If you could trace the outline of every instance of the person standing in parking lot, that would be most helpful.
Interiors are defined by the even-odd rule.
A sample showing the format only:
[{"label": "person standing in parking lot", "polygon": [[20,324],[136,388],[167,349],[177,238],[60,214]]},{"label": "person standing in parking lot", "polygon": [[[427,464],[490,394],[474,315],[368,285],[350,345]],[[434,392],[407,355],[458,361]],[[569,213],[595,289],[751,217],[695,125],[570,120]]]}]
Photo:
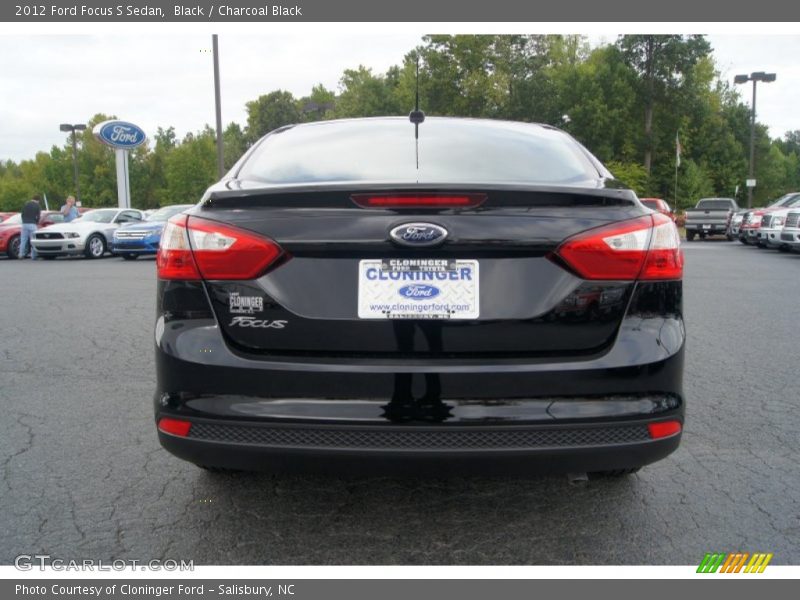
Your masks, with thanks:
[{"label": "person standing in parking lot", "polygon": [[20,244],[19,254],[18,259],[26,258],[29,250],[29,248],[32,260],[36,258],[36,252],[31,242],[33,235],[37,229],[41,214],[41,207],[40,205],[41,197],[37,194],[23,206],[21,213],[21,218],[22,222]]},{"label": "person standing in parking lot", "polygon": [[64,217],[64,222],[68,223],[72,221],[80,216],[78,208],[75,205],[75,197],[70,195],[66,198],[66,203],[61,207],[60,212]]}]

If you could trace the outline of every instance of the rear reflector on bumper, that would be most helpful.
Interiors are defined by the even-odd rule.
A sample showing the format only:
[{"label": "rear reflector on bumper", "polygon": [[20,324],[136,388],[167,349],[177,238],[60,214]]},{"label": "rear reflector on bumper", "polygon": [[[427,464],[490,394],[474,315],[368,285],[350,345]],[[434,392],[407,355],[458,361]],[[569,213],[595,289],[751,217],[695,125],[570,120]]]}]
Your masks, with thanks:
[{"label": "rear reflector on bumper", "polygon": [[158,428],[160,431],[181,437],[187,437],[191,427],[191,423],[188,421],[164,417],[159,420],[158,424]]},{"label": "rear reflector on bumper", "polygon": [[652,423],[648,424],[648,428],[651,439],[657,439],[671,436],[681,432],[682,427],[679,421],[666,421],[664,422]]}]

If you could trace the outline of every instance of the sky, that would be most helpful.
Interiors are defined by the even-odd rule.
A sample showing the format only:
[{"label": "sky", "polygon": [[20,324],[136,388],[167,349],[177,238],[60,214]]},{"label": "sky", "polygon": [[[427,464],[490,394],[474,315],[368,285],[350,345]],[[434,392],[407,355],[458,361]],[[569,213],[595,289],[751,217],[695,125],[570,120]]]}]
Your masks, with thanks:
[{"label": "sky", "polygon": [[[160,127],[174,126],[179,137],[215,122],[211,35],[149,33],[142,36],[117,32],[102,35],[0,34],[0,56],[4,57],[0,78],[0,159],[23,160],[67,141],[58,124],[84,122],[100,111],[134,123],[151,135]],[[219,36],[223,123],[246,123],[245,103],[276,89],[288,90],[298,97],[307,95],[318,82],[336,91],[342,71],[363,64],[378,74],[401,62],[405,54],[421,41],[420,33],[330,31],[334,27],[305,36],[301,30],[280,34],[224,33]],[[785,132],[800,128],[800,35],[763,35],[717,34],[709,36],[722,79],[732,80],[735,74],[756,71],[777,72],[777,82],[758,85],[757,119],[768,126],[771,137],[782,137]],[[615,41],[616,36],[590,35],[591,44]],[[750,83],[741,90],[749,105],[752,87]]]}]

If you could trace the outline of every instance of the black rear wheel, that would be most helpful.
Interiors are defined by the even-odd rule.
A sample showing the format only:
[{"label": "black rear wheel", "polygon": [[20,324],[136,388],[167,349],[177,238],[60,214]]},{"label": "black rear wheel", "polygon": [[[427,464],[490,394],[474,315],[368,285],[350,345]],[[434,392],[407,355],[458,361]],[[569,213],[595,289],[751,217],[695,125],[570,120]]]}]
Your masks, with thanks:
[{"label": "black rear wheel", "polygon": [[686,237],[687,241],[693,241],[695,236],[695,232],[691,231],[687,231],[686,233]]},{"label": "black rear wheel", "polygon": [[7,248],[7,253],[8,257],[12,259],[16,259],[19,257],[20,243],[20,235],[16,235],[9,240]]}]

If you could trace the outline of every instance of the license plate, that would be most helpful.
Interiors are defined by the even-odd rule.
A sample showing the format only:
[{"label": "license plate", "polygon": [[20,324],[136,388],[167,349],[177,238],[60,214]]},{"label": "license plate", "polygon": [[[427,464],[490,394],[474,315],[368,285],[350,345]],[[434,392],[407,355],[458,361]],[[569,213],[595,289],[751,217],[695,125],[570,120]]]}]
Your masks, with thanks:
[{"label": "license plate", "polygon": [[359,261],[358,292],[358,317],[365,319],[452,319],[459,320],[479,318],[479,265],[477,260],[419,259],[368,259]]},{"label": "license plate", "polygon": [[711,225],[703,225],[702,227],[704,230],[711,229]]}]

